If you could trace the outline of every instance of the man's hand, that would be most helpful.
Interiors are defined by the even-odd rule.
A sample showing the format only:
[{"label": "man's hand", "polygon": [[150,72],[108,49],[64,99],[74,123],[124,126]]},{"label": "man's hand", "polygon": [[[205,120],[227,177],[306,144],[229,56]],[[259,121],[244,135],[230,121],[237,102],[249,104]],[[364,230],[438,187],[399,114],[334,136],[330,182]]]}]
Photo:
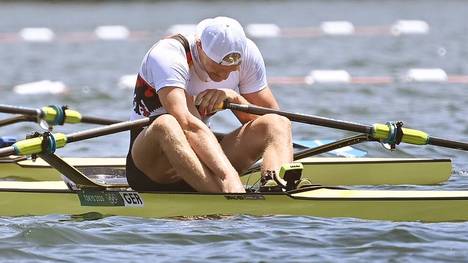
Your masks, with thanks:
[{"label": "man's hand", "polygon": [[234,90],[228,89],[208,89],[198,94],[195,100],[195,105],[197,105],[199,113],[203,117],[208,115],[220,109],[220,105],[226,100],[230,102],[235,102],[239,95]]}]

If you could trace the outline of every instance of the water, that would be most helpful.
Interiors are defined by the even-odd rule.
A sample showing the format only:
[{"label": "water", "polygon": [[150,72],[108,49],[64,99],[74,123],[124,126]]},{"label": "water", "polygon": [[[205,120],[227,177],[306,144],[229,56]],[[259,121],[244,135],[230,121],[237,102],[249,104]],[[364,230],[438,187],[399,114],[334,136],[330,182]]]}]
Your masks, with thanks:
[{"label": "water", "polygon": [[[0,4],[0,33],[16,32],[25,27],[51,27],[60,37],[72,32],[92,32],[97,26],[119,24],[127,26],[132,32],[141,31],[150,32],[146,38],[129,41],[58,41],[51,43],[0,42],[0,103],[36,107],[51,104],[67,104],[87,115],[102,116],[115,119],[127,119],[133,90],[119,88],[117,84],[121,75],[135,73],[146,50],[173,24],[194,23],[207,16],[226,15],[235,17],[244,24],[255,23],[275,23],[283,27],[317,26],[326,20],[349,20],[356,26],[389,25],[400,19],[419,19],[427,21],[430,26],[429,35],[407,36],[347,36],[339,37],[254,39],[264,56],[269,76],[303,76],[313,69],[344,69],[357,76],[400,76],[410,68],[442,68],[450,75],[468,75],[467,3],[463,1],[245,1],[239,2],[184,2],[108,2],[90,3],[8,2]],[[417,261],[464,261],[467,255],[468,223],[442,223],[434,224],[281,216],[259,217],[239,216],[193,220],[111,217],[93,221],[77,221],[65,215],[52,215],[43,217],[0,218],[0,261],[30,262],[45,261],[70,262],[87,261],[202,261],[266,262],[275,261],[356,262],[365,261],[404,262]],[[369,124],[404,119],[406,126],[420,129],[438,137],[467,141],[468,129],[468,94],[466,84],[430,83],[421,84],[399,82],[386,85],[323,85],[303,86],[277,85],[271,87],[283,109]],[[359,146],[374,156],[451,158],[454,166],[451,181],[440,186],[416,187],[420,189],[468,189],[468,153],[439,147],[402,145],[396,152],[384,151],[378,143]],[[69,156],[124,156],[129,142],[126,133],[80,142],[60,150],[59,154]],[[70,88],[67,94],[23,96],[11,92],[14,85],[44,79],[63,81]],[[340,138],[350,133],[301,124],[294,124],[294,138]],[[33,124],[22,124],[3,128],[0,135],[25,134],[38,128]],[[237,125],[227,114],[216,117],[214,125],[217,130],[229,130]],[[56,130],[67,132],[94,127],[90,125],[69,125]]]},{"label": "water", "polygon": [[112,262],[125,260],[132,262],[152,261],[165,262],[198,262],[207,260],[217,262],[224,260],[231,262],[335,262],[339,260],[346,262],[388,261],[395,262],[427,261],[462,262],[468,254],[466,250],[467,237],[461,233],[460,228],[465,224],[455,223],[438,223],[434,224],[414,223],[397,223],[381,221],[367,221],[355,219],[325,219],[309,217],[297,217],[279,216],[261,217],[239,216],[222,218],[197,220],[147,219],[116,217],[107,218],[96,221],[71,222],[64,216],[5,218],[0,220],[2,239],[0,251],[3,261],[35,261],[79,262],[86,261]]}]

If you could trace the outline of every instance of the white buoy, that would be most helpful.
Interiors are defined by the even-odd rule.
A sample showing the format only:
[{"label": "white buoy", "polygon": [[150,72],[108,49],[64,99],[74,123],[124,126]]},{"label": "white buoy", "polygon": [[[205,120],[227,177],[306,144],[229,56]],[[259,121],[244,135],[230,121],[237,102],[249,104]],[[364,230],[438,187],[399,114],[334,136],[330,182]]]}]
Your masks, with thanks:
[{"label": "white buoy", "polygon": [[448,80],[448,76],[446,72],[442,69],[438,68],[423,69],[419,68],[419,69],[409,69],[404,77],[404,80],[411,82],[444,82]]},{"label": "white buoy", "polygon": [[260,38],[266,38],[277,37],[280,35],[281,31],[279,26],[275,24],[248,24],[246,28],[246,33],[253,37]]},{"label": "white buoy", "polygon": [[41,81],[26,83],[14,86],[13,91],[18,94],[23,95],[49,94],[60,94],[66,92],[66,86],[63,82],[59,81],[41,80],[43,81]]},{"label": "white buoy", "polygon": [[137,78],[137,74],[127,74],[129,75],[125,75],[121,76],[118,82],[118,86],[122,89],[133,89],[135,86]]},{"label": "white buoy", "polygon": [[399,35],[418,34],[428,34],[429,32],[429,26],[427,22],[420,20],[399,20],[393,24],[391,28],[391,33],[394,35]]},{"label": "white buoy", "polygon": [[196,30],[196,24],[176,24],[169,27],[166,32],[169,35],[179,34],[179,33],[183,35],[191,35],[195,34]]},{"label": "white buoy", "polygon": [[96,28],[94,32],[97,38],[104,40],[124,40],[129,38],[130,34],[130,33],[129,29],[124,26],[120,25],[110,25],[108,26],[100,26]]},{"label": "white buoy", "polygon": [[312,70],[309,75],[309,79],[305,78],[311,83],[348,83],[351,81],[351,77],[349,73],[347,71],[343,70]]},{"label": "white buoy", "polygon": [[326,21],[321,23],[320,28],[323,33],[329,35],[350,35],[354,34],[355,30],[354,26],[351,22],[347,21]]},{"label": "white buoy", "polygon": [[43,27],[39,27],[41,28],[24,28],[19,31],[19,35],[24,41],[35,42],[50,42],[54,40],[55,36],[55,34],[51,29]]},{"label": "white buoy", "polygon": [[310,74],[304,77],[304,81],[306,85],[313,85],[315,81],[313,76]]}]

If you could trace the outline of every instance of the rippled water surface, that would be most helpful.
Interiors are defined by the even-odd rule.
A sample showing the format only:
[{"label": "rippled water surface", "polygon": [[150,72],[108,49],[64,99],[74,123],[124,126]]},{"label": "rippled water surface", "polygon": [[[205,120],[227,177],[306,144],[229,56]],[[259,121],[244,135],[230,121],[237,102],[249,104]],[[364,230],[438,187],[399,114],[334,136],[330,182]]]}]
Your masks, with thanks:
[{"label": "rippled water surface", "polygon": [[[263,53],[269,77],[304,76],[314,69],[344,69],[354,76],[392,76],[397,80],[393,83],[380,85],[360,84],[271,85],[283,109],[369,124],[402,119],[408,127],[418,128],[438,137],[468,141],[468,84],[428,82],[416,83],[402,81],[401,77],[411,68],[442,68],[449,75],[468,75],[468,51],[467,1],[273,1],[131,2],[68,3],[52,2],[0,2],[0,103],[34,107],[52,104],[67,104],[85,114],[125,120],[129,115],[133,90],[118,86],[120,76],[136,72],[142,57],[150,46],[162,36],[170,25],[194,23],[207,16],[226,15],[235,17],[244,24],[257,23],[277,23],[281,28],[318,27],[322,21],[347,20],[357,27],[372,26],[389,26],[401,19],[425,20],[430,26],[429,34],[401,36],[384,35],[253,39]],[[294,262],[376,261],[393,262],[445,261],[463,262],[468,255],[468,225],[464,223],[415,223],[279,216],[259,217],[239,216],[190,220],[110,217],[92,221],[73,219],[65,215],[52,215],[43,217],[0,218],[0,261],[22,262],[51,261],[63,262],[94,261],[175,261]],[[372,156],[452,158],[453,172],[451,180],[441,186],[415,187],[419,189],[468,189],[468,154],[460,151],[429,146],[402,145],[396,152],[385,151],[378,143],[359,146]],[[67,156],[123,156],[127,151],[128,135],[124,133],[68,145],[58,153]],[[13,92],[13,85],[46,79],[64,82],[69,90],[66,94],[24,96]],[[98,41],[84,37],[99,25],[126,25],[132,33],[147,32],[143,37],[133,37],[128,41]],[[16,40],[10,36],[25,27],[50,27],[62,40],[49,43],[28,43]],[[294,124],[294,137],[299,139],[322,138],[338,139],[351,133],[300,124]],[[16,135],[20,138],[38,127],[33,124],[22,124],[1,128],[0,135]],[[219,130],[229,130],[237,125],[227,113],[215,118],[214,127]],[[68,132],[94,127],[89,125],[70,125],[56,129]]]},{"label": "rippled water surface", "polygon": [[466,223],[438,223],[434,224],[414,223],[397,223],[382,221],[366,221],[354,219],[325,219],[309,217],[293,217],[281,216],[259,217],[240,216],[221,218],[191,220],[151,219],[112,217],[94,221],[71,221],[63,216],[4,218],[0,221],[2,239],[0,251],[3,260],[79,262],[84,260],[104,262],[127,261],[170,261],[197,262],[207,260],[216,261],[253,262],[321,262],[334,261],[365,262],[369,261],[416,262],[425,260],[451,262],[462,262],[468,254],[466,251],[468,239],[460,230],[466,227]]}]

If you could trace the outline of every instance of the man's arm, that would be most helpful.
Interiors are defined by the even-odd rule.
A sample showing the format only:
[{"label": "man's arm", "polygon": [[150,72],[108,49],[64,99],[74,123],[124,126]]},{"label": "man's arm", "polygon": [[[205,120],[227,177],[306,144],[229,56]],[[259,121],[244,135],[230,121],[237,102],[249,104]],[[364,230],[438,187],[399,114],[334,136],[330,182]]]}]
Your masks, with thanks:
[{"label": "man's arm", "polygon": [[199,119],[199,115],[196,109],[192,98],[183,89],[175,87],[166,87],[159,90],[158,93],[161,103],[168,113],[175,117],[183,130],[188,141],[194,151],[202,162],[215,174],[224,179],[227,175],[234,175],[238,176],[236,171],[226,157],[214,135],[204,123]]}]

